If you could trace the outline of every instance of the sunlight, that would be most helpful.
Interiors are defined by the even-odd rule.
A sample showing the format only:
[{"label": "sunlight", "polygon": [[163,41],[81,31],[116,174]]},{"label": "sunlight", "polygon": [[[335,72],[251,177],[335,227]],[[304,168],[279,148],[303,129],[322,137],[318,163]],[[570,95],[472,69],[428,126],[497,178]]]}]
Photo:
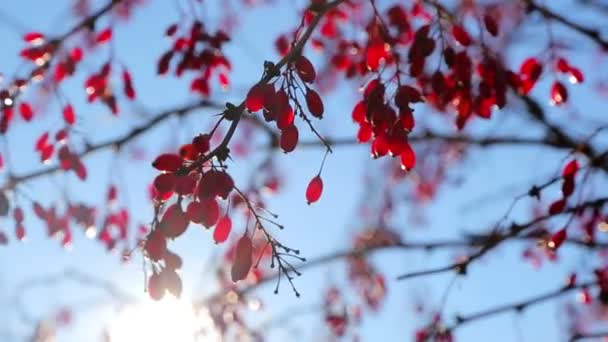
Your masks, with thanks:
[{"label": "sunlight", "polygon": [[167,294],[162,300],[157,302],[150,300],[135,306],[131,306],[120,312],[110,327],[110,342],[128,342],[139,341],[154,342],[158,341],[193,342],[197,341],[214,342],[221,339],[213,327],[213,322],[207,312],[203,310],[196,315],[190,304]]}]

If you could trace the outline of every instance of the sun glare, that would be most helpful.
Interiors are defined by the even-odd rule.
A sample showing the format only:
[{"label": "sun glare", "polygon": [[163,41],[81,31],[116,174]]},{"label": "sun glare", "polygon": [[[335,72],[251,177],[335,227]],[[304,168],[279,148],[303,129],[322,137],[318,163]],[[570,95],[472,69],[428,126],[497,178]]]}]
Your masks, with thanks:
[{"label": "sun glare", "polygon": [[191,304],[177,299],[167,294],[162,300],[157,302],[150,300],[135,306],[128,307],[117,316],[110,328],[110,342],[132,342],[136,341],[157,342],[165,342],[169,341],[176,342],[214,342],[220,340],[219,336],[213,328],[213,322],[207,312],[202,310],[196,315]]}]

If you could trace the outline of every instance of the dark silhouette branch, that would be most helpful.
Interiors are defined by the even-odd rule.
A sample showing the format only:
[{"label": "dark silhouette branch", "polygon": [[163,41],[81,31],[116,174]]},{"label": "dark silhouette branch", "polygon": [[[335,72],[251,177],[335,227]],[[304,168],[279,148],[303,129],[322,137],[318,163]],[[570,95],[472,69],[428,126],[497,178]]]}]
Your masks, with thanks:
[{"label": "dark silhouette branch", "polygon": [[600,34],[598,30],[587,27],[575,22],[570,19],[555,12],[544,6],[539,4],[532,0],[524,0],[525,3],[530,11],[535,11],[540,13],[544,17],[556,21],[569,28],[585,36],[596,43],[605,50],[608,50],[608,41],[603,39]]},{"label": "dark silhouette branch", "polygon": [[587,333],[576,333],[571,337],[569,341],[573,342],[574,341],[591,340],[591,339],[595,340],[608,337],[608,331],[597,331],[599,332]]},{"label": "dark silhouette branch", "polygon": [[[110,148],[118,150],[130,142],[144,134],[151,129],[175,115],[184,115],[193,111],[205,108],[217,108],[217,104],[207,101],[201,101],[172,109],[163,111],[155,116],[149,121],[133,129],[127,133],[119,137],[104,142],[93,144],[87,144],[84,150],[77,154],[78,158],[82,158],[98,151]],[[3,186],[1,190],[13,189],[21,183],[62,170],[59,166],[53,166],[42,169],[21,175],[9,175],[7,183]]]},{"label": "dark silhouette branch", "polygon": [[[302,35],[297,41],[288,54],[275,64],[267,63],[265,72],[261,79],[254,86],[267,84],[275,77],[279,74],[279,70],[284,66],[294,61],[301,53],[306,43],[319,23],[321,19],[328,11],[342,3],[344,0],[335,0],[319,7],[317,12],[314,18]],[[193,170],[198,169],[208,161],[219,155],[227,152],[228,145],[235,133],[241,118],[246,111],[245,99],[237,106],[229,105],[224,112],[222,119],[226,119],[232,121],[225,135],[219,145],[213,150],[201,158],[181,170],[181,173],[186,174]]]},{"label": "dark silhouette branch", "polygon": [[538,102],[529,96],[519,96],[523,101],[526,106],[528,112],[533,119],[549,129],[550,135],[548,139],[553,145],[571,149],[581,153],[588,157],[592,166],[600,168],[607,172],[608,172],[608,158],[606,158],[606,152],[602,153],[598,152],[594,147],[590,145],[588,141],[577,141],[572,138],[558,126],[549,122],[544,111]]},{"label": "dark silhouette branch", "polygon": [[[479,236],[458,240],[451,240],[424,242],[400,242],[388,245],[380,245],[361,248],[350,249],[336,252],[315,258],[310,259],[296,267],[297,271],[301,271],[352,257],[362,257],[383,251],[399,250],[404,251],[423,250],[429,252],[440,249],[461,248],[473,248],[486,246],[497,237],[491,235]],[[243,296],[266,284],[276,280],[278,273],[274,273],[264,277],[254,284],[238,289],[233,289],[239,296]],[[597,249],[608,248],[608,243],[604,242],[595,242],[591,243],[577,238],[568,238],[563,243],[590,249]],[[408,275],[409,278],[423,276],[452,270],[462,267],[462,263],[456,263],[439,268],[415,272]],[[226,293],[222,291],[198,301],[194,304],[199,307],[205,306],[211,303],[223,300]],[[539,240],[537,236],[528,235],[526,236],[515,236],[510,239],[512,241],[524,241]],[[533,220],[536,224],[540,220]],[[608,202],[607,198],[604,202]]]},{"label": "dark silhouette branch", "polygon": [[608,197],[605,197],[587,201],[575,206],[568,207],[560,213],[554,214],[547,214],[531,220],[524,224],[519,224],[513,223],[509,229],[504,233],[497,232],[490,236],[493,238],[487,240],[485,244],[476,252],[460,260],[441,267],[425,270],[407,273],[401,275],[396,278],[399,280],[403,280],[428,275],[444,273],[452,270],[456,271],[460,274],[466,274],[467,269],[470,264],[498,246],[503,242],[516,237],[521,233],[541,222],[554,217],[565,214],[572,214],[584,209],[593,208],[599,208],[603,205],[608,202]]},{"label": "dark silhouette branch", "polygon": [[594,281],[592,282],[587,282],[572,286],[564,286],[558,289],[521,301],[509,304],[498,306],[480,311],[472,314],[462,316],[457,315],[455,324],[446,328],[446,330],[453,331],[469,323],[494,316],[500,314],[512,311],[521,312],[527,308],[543,302],[557,298],[572,291],[589,288],[598,284]]}]

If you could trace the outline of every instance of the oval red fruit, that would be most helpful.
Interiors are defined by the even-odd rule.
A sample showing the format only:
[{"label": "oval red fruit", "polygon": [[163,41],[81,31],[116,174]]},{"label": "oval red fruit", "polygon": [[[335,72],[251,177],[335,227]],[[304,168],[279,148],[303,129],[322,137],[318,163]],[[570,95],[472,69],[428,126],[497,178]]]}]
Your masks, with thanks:
[{"label": "oval red fruit", "polygon": [[198,153],[203,154],[209,151],[210,145],[210,138],[209,134],[199,134],[199,135],[194,138],[193,137],[192,144],[198,152]]},{"label": "oval red fruit", "polygon": [[28,103],[24,102],[21,102],[19,106],[19,111],[21,116],[25,121],[29,121],[32,119],[33,115],[33,111],[31,107]]},{"label": "oval red fruit", "polygon": [[565,199],[561,199],[554,201],[549,207],[549,214],[551,215],[555,215],[562,212],[564,210],[566,202]]},{"label": "oval red fruit", "polygon": [[550,249],[555,250],[559,248],[563,243],[567,237],[567,233],[566,228],[563,228],[552,235],[547,245]]},{"label": "oval red fruit", "polygon": [[311,205],[309,204],[316,202],[320,199],[323,189],[323,183],[322,179],[319,174],[310,181],[307,187],[306,192],[306,196],[307,204]]},{"label": "oval red fruit", "polygon": [[486,30],[493,36],[497,36],[498,34],[499,29],[498,28],[498,24],[494,17],[488,14],[486,14],[483,19]]},{"label": "oval red fruit", "polygon": [[144,249],[147,255],[151,260],[156,261],[163,259],[166,251],[166,239],[164,235],[158,229],[151,232],[148,236],[145,242]]},{"label": "oval red fruit", "polygon": [[195,175],[188,175],[186,176],[179,176],[175,181],[175,186],[174,188],[176,193],[180,195],[189,195],[193,193],[195,189],[196,185],[196,181]]},{"label": "oval red fruit", "polygon": [[70,125],[73,125],[75,122],[75,114],[73,108],[70,104],[67,104],[63,109],[63,117],[66,123]]},{"label": "oval red fruit", "polygon": [[177,171],[182,165],[183,160],[179,155],[175,154],[162,154],[153,161],[152,166],[158,170],[162,171],[173,172]]},{"label": "oval red fruit", "polygon": [[160,276],[162,277],[162,281],[166,290],[177,298],[181,296],[183,286],[182,284],[182,280],[174,269],[166,268],[162,270]]},{"label": "oval red fruit", "polygon": [[309,110],[312,115],[318,118],[322,118],[322,116],[324,112],[324,106],[323,102],[321,98],[317,92],[311,89],[308,89],[306,95],[306,99],[307,105]]},{"label": "oval red fruit", "polygon": [[234,188],[234,182],[231,176],[227,173],[222,171],[223,172],[216,172],[215,179],[217,183],[215,188],[217,196],[223,199],[227,199],[230,194]]},{"label": "oval red fruit", "polygon": [[452,35],[455,40],[461,45],[465,47],[471,45],[472,41],[469,35],[464,28],[458,25],[454,25],[452,28]]},{"label": "oval red fruit", "polygon": [[403,149],[400,156],[401,160],[401,166],[404,170],[409,171],[415,167],[416,160],[416,156],[414,151],[409,143],[407,143],[403,145]]},{"label": "oval red fruit", "polygon": [[231,269],[231,276],[233,283],[246,278],[251,268],[252,264],[252,242],[250,238],[246,235],[242,236],[237,243],[234,262]]},{"label": "oval red fruit", "polygon": [[255,84],[249,91],[246,98],[246,107],[249,112],[256,112],[263,108],[264,102],[264,84]]},{"label": "oval red fruit", "polygon": [[174,174],[170,173],[165,173],[167,174],[161,174],[156,177],[154,181],[154,185],[157,191],[164,194],[170,192],[172,192],[175,186],[176,181],[176,177]]},{"label": "oval red fruit", "polygon": [[299,137],[298,128],[294,125],[292,125],[287,127],[281,131],[280,140],[280,146],[282,150],[286,153],[293,151],[297,145]]},{"label": "oval red fruit", "polygon": [[110,28],[106,28],[99,33],[96,38],[96,42],[100,44],[106,43],[108,41],[112,38],[112,29]]},{"label": "oval red fruit", "polygon": [[181,257],[178,255],[169,250],[166,250],[166,252],[164,256],[164,260],[166,268],[176,270],[181,268],[183,263]]},{"label": "oval red fruit", "polygon": [[553,85],[550,92],[552,103],[559,106],[566,102],[568,98],[568,93],[567,89],[561,82],[557,81],[553,83]]},{"label": "oval red fruit", "polygon": [[186,230],[189,224],[188,218],[182,210],[180,205],[176,203],[170,206],[165,212],[159,225],[159,227],[167,238],[175,238],[183,234]]},{"label": "oval red fruit", "polygon": [[309,59],[304,56],[299,56],[295,63],[295,66],[299,76],[304,82],[311,83],[316,79],[316,72],[312,64]]},{"label": "oval red fruit", "polygon": [[562,174],[563,177],[574,176],[575,176],[579,168],[578,160],[574,159],[568,163],[564,168]]},{"label": "oval red fruit", "polygon": [[161,300],[164,296],[165,292],[165,288],[163,280],[161,274],[153,273],[148,280],[147,290],[149,294],[152,299],[157,301]]},{"label": "oval red fruit", "polygon": [[218,244],[226,241],[231,231],[232,226],[232,222],[229,216],[226,215],[221,218],[218,222],[216,226],[214,231],[213,238],[216,244]]},{"label": "oval red fruit", "polygon": [[215,199],[202,199],[200,202],[200,210],[201,224],[207,228],[214,226],[217,222],[219,218],[219,205]]}]

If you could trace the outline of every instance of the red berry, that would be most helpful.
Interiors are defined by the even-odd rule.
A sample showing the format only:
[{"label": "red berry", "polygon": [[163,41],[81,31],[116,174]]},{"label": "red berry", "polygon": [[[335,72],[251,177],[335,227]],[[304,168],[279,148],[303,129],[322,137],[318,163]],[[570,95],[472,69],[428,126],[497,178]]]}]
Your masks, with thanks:
[{"label": "red berry", "polygon": [[169,173],[165,173],[167,174],[161,174],[156,177],[154,181],[154,185],[156,189],[158,192],[163,194],[168,193],[173,191],[176,182],[176,178],[175,174]]},{"label": "red berry", "polygon": [[159,261],[164,257],[166,250],[166,239],[164,235],[161,231],[157,229],[151,232],[148,236],[145,242],[144,249],[147,255],[151,260],[155,261]]},{"label": "red berry", "polygon": [[25,121],[29,121],[32,119],[33,115],[33,111],[31,107],[28,103],[24,102],[21,102],[19,106],[19,111],[21,116]]},{"label": "red berry", "polygon": [[128,70],[125,69],[122,75],[124,87],[124,92],[126,97],[131,100],[135,99],[136,94],[133,86],[132,79],[132,78]]},{"label": "red berry", "polygon": [[158,170],[162,171],[173,172],[177,171],[182,165],[183,161],[179,155],[173,154],[162,154],[153,161],[152,166]]},{"label": "red berry", "polygon": [[252,242],[250,238],[246,235],[241,237],[237,243],[234,262],[231,269],[231,276],[233,283],[246,278],[252,265]]},{"label": "red berry", "polygon": [[232,226],[232,222],[229,216],[226,215],[221,218],[220,219],[217,224],[214,231],[213,238],[216,244],[217,243],[221,243],[226,241],[231,231]]},{"label": "red berry", "polygon": [[551,89],[551,97],[552,103],[559,106],[566,102],[568,98],[568,93],[567,89],[561,82],[557,81],[555,81]]},{"label": "red berry", "polygon": [[549,214],[551,215],[555,215],[562,212],[564,210],[566,202],[565,199],[559,199],[552,203],[549,207]]},{"label": "red berry", "polygon": [[175,238],[183,234],[186,230],[189,224],[188,218],[182,210],[180,205],[177,203],[169,207],[165,212],[159,225],[159,227],[167,238]]},{"label": "red berry", "polygon": [[42,33],[38,32],[29,32],[25,34],[24,33],[23,40],[28,43],[33,43],[44,39],[44,35]]},{"label": "red berry", "polygon": [[318,118],[321,118],[323,114],[324,110],[324,106],[323,102],[321,98],[317,92],[311,89],[308,89],[306,95],[306,99],[307,105],[309,110],[312,115]]},{"label": "red berry", "polygon": [[201,203],[200,208],[201,221],[202,225],[208,228],[214,226],[217,222],[219,218],[219,205],[215,199],[204,199],[199,203]]},{"label": "red berry", "polygon": [[15,227],[15,235],[17,240],[20,241],[24,241],[26,237],[25,227],[22,224],[18,223]]},{"label": "red berry", "polygon": [[152,299],[157,301],[161,300],[164,296],[165,292],[165,287],[163,279],[161,275],[156,273],[153,273],[148,280],[148,284],[147,289],[149,294]]},{"label": "red berry", "polygon": [[406,143],[403,147],[400,158],[401,158],[401,166],[404,170],[409,171],[415,167],[416,160],[416,156],[414,151],[409,143]]},{"label": "red berry", "polygon": [[298,130],[295,124],[287,127],[281,131],[280,140],[280,146],[282,150],[286,153],[292,152],[297,145],[299,137]]},{"label": "red berry", "polygon": [[493,36],[497,36],[498,34],[499,29],[498,28],[498,24],[493,16],[486,14],[483,19],[484,19],[484,24],[487,31]]},{"label": "red berry", "polygon": [[300,55],[295,62],[295,67],[301,79],[305,82],[310,83],[314,82],[316,77],[316,73],[314,67],[307,57]]},{"label": "red berry", "polygon": [[310,181],[307,187],[306,192],[306,196],[307,204],[311,205],[309,204],[316,202],[320,199],[323,189],[323,183],[322,179],[319,174]]},{"label": "red berry", "polygon": [[368,68],[372,71],[376,71],[379,67],[382,61],[386,60],[388,53],[387,47],[389,46],[382,41],[378,41],[373,43],[368,46],[366,54],[366,64]]},{"label": "red berry", "polygon": [[565,240],[567,236],[567,232],[565,227],[552,235],[548,243],[548,247],[553,250],[557,249],[562,245]]},{"label": "red berry", "polygon": [[472,41],[469,35],[464,28],[458,25],[454,25],[452,28],[452,35],[455,40],[461,45],[465,47],[471,45]]},{"label": "red berry", "polygon": [[100,44],[106,43],[108,41],[112,38],[112,29],[110,28],[106,28],[99,33],[96,38],[96,42]]},{"label": "red berry", "polygon": [[216,190],[216,195],[223,199],[228,199],[228,197],[234,188],[234,182],[231,176],[227,172],[221,171],[223,172],[215,172]]},{"label": "red berry", "polygon": [[249,91],[247,95],[245,103],[246,107],[249,112],[256,112],[263,108],[265,104],[269,102],[270,98],[274,95],[274,86],[267,84],[255,84]]},{"label": "red berry", "polygon": [[63,110],[63,117],[66,123],[70,125],[73,125],[75,122],[75,114],[73,108],[70,104],[69,104],[65,106]]},{"label": "red berry", "polygon": [[574,176],[575,176],[579,168],[578,160],[574,159],[568,163],[564,168],[562,174],[563,177]]},{"label": "red berry", "polygon": [[209,151],[210,145],[210,138],[209,134],[199,134],[199,135],[194,138],[193,137],[192,144],[198,152],[199,154],[203,154]]},{"label": "red berry", "polygon": [[164,256],[164,260],[166,268],[176,270],[181,268],[183,263],[181,257],[178,255],[174,253],[169,250],[166,250],[166,252]]},{"label": "red berry", "polygon": [[189,175],[185,176],[179,176],[175,181],[175,192],[180,195],[189,195],[193,193],[195,189],[197,180],[195,175]]}]

